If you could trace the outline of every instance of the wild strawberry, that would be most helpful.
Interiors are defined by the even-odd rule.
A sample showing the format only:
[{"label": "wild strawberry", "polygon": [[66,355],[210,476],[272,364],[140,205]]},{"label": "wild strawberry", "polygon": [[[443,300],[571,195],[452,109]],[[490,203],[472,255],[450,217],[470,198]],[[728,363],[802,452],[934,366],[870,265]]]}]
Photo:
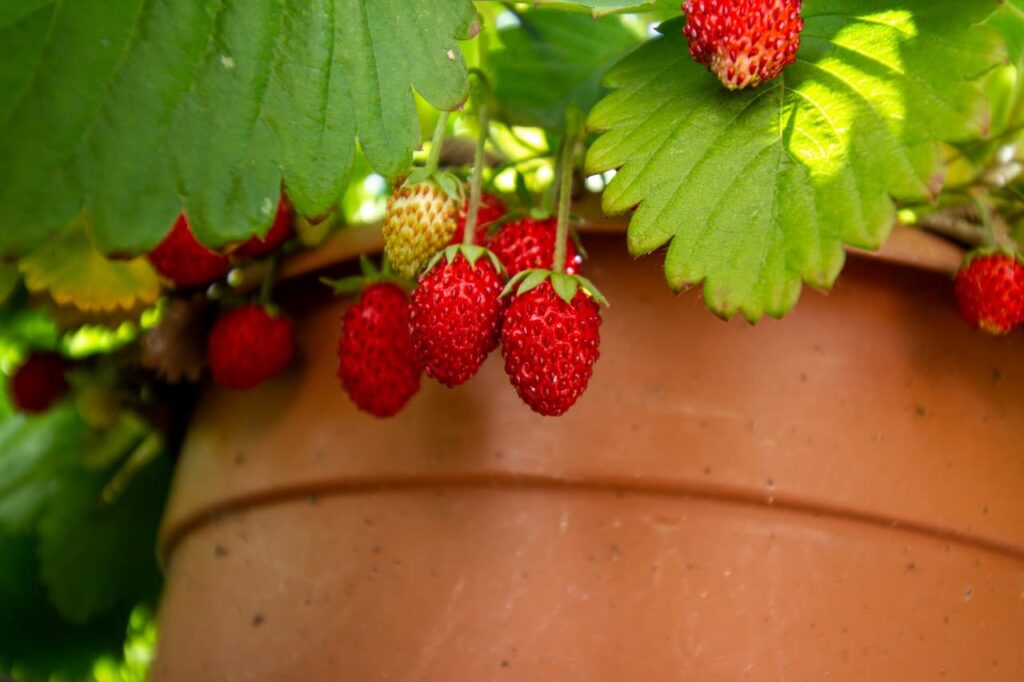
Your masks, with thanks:
[{"label": "wild strawberry", "polygon": [[395,284],[377,283],[366,288],[359,301],[348,308],[343,317],[342,332],[338,346],[338,376],[344,388],[358,408],[378,417],[388,417],[397,414],[419,389],[422,371],[422,367],[416,358],[410,333],[410,316],[408,299],[405,292]]},{"label": "wild strawberry", "polygon": [[[488,241],[487,246],[498,258],[505,268],[510,278],[525,270],[550,268],[553,260],[556,235],[557,221],[554,217],[542,220],[526,217],[504,224]],[[578,273],[581,261],[573,241],[567,237],[565,271],[568,275]]]},{"label": "wild strawberry", "polygon": [[262,305],[249,304],[232,310],[219,317],[215,323],[208,340],[207,357],[215,383],[226,388],[237,390],[249,390],[284,371],[288,366],[294,354],[293,323],[287,317],[271,315]]},{"label": "wild strawberry", "polygon": [[[530,270],[525,277],[519,294],[513,298],[506,311],[502,327],[501,340],[506,372],[522,400],[536,412],[546,416],[558,416],[567,411],[586,389],[599,354],[599,328],[601,321],[597,300],[585,290],[589,285],[580,286],[578,278]],[[506,290],[513,288],[517,281],[513,279]]]},{"label": "wild strawberry", "polygon": [[[474,239],[474,244],[480,246],[485,244],[489,231],[493,223],[506,215],[507,209],[503,202],[497,196],[484,192],[481,196]],[[463,240],[465,225],[468,213],[469,199],[467,198],[459,212],[456,230],[450,241],[451,246],[461,244]]]},{"label": "wild strawberry", "polygon": [[481,247],[452,246],[446,249],[442,258],[420,278],[420,285],[412,292],[410,328],[416,353],[429,376],[450,387],[462,384],[476,374],[488,354],[497,347],[504,300],[500,298],[504,282],[497,260]]},{"label": "wild strawberry", "polygon": [[230,263],[228,258],[203,246],[194,237],[184,214],[181,213],[170,231],[159,245],[148,254],[148,259],[158,272],[178,286],[183,287],[205,285],[224,277],[230,269]]},{"label": "wild strawberry", "polygon": [[786,66],[795,61],[804,24],[800,15],[802,0],[688,0],[683,6],[687,21],[683,33],[689,40],[689,51],[693,58],[713,72],[728,89],[733,90],[756,86],[776,78]]},{"label": "wild strawberry", "polygon": [[15,372],[10,381],[10,396],[15,407],[20,411],[26,413],[43,413],[68,392],[69,386],[66,376],[67,362],[62,356],[54,352],[33,351]]},{"label": "wild strawberry", "polygon": [[254,237],[243,243],[234,253],[243,258],[260,258],[274,252],[293,235],[292,218],[292,206],[285,196],[281,194],[275,215],[274,221],[264,238]]},{"label": "wild strawberry", "polygon": [[969,257],[956,275],[955,282],[955,295],[961,314],[973,326],[995,335],[1005,334],[1024,321],[1024,265],[1019,257],[1002,252],[976,254]]},{"label": "wild strawberry", "polygon": [[386,255],[392,268],[406,278],[414,278],[431,258],[448,244],[455,231],[459,206],[458,200],[445,192],[432,179],[412,184],[407,183],[396,187],[387,204],[383,225]]}]

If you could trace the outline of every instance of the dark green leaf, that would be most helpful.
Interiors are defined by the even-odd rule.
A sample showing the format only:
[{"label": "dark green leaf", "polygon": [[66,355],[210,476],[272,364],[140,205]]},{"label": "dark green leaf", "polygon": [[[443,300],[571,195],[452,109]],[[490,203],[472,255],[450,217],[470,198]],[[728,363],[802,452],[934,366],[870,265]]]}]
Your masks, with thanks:
[{"label": "dark green leaf", "polygon": [[63,405],[37,417],[11,416],[0,422],[0,532],[22,532],[32,529],[40,514],[55,491],[58,479],[77,465],[77,447],[86,431],[86,426],[71,405]]},{"label": "dark green leaf", "polygon": [[500,107],[500,115],[510,123],[560,129],[564,125],[566,108],[573,103],[586,113],[604,93],[601,82],[608,68],[639,43],[639,37],[616,16],[595,20],[585,14],[548,10],[535,10],[520,14],[520,24],[499,32],[504,48],[491,55],[489,66],[493,76],[495,95]]},{"label": "dark green leaf", "polygon": [[60,502],[49,505],[39,523],[40,542],[39,547],[40,573],[53,603],[64,618],[72,622],[82,622],[134,603],[155,590],[160,581],[154,544],[170,479],[171,465],[165,457],[160,457],[138,473],[122,496],[111,504],[101,501],[101,493],[110,475],[100,472],[82,472],[61,479],[56,494]]},{"label": "dark green leaf", "polygon": [[6,221],[0,232],[0,254],[23,254],[66,226],[83,207],[92,213],[96,241],[105,251],[141,252],[158,243],[183,205],[198,238],[216,246],[265,232],[274,215],[282,178],[301,213],[323,215],[336,203],[347,180],[357,137],[374,169],[392,177],[405,170],[420,139],[413,89],[438,108],[452,109],[463,100],[469,86],[457,39],[470,36],[476,16],[469,0],[82,0],[58,4],[47,21],[45,5],[36,14],[0,10],[0,35],[8,25],[24,49],[0,70],[0,83],[11,86],[0,98],[0,151],[0,206]]}]

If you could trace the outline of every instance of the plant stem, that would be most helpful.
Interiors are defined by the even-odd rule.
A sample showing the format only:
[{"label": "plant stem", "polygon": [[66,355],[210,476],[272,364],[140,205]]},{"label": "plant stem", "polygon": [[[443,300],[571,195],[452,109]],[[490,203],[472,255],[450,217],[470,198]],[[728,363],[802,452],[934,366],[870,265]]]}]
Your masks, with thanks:
[{"label": "plant stem", "polygon": [[445,111],[441,111],[434,131],[431,143],[431,147],[425,168],[431,173],[437,170],[443,145],[446,135],[449,112]]},{"label": "plant stem", "polygon": [[269,268],[261,284],[258,301],[265,306],[271,303],[271,294],[273,286],[276,280],[281,260],[280,253],[273,255],[270,262]]},{"label": "plant stem", "polygon": [[470,187],[470,194],[468,211],[464,227],[463,244],[469,246],[474,245],[481,196],[482,176],[483,171],[485,147],[489,130],[487,101],[482,101],[479,106],[478,122],[480,129],[475,150],[473,170]]},{"label": "plant stem", "polygon": [[551,268],[554,273],[564,273],[569,225],[569,214],[571,201],[575,151],[577,138],[573,130],[567,125],[561,155],[559,161],[560,174],[557,219],[557,227],[555,240],[554,261]]},{"label": "plant stem", "polygon": [[989,247],[995,247],[997,242],[996,236],[989,208],[981,196],[975,194],[972,197],[980,217],[985,234],[985,245]]}]

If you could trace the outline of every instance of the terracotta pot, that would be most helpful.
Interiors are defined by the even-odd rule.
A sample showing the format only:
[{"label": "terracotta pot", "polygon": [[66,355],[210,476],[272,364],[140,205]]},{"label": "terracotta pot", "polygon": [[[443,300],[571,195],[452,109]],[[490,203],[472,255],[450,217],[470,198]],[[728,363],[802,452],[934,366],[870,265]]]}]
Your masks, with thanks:
[{"label": "terracotta pot", "polygon": [[945,276],[855,257],[830,296],[809,292],[785,321],[723,323],[708,313],[695,292],[676,297],[665,288],[656,259],[629,260],[618,238],[590,238],[588,272],[612,300],[603,328],[602,355],[589,391],[568,415],[556,421],[535,416],[517,400],[496,352],[476,379],[454,391],[428,383],[400,417],[381,422],[355,411],[336,382],[334,350],[344,303],[304,289],[297,312],[303,363],[295,372],[248,395],[210,391],[188,437],[162,539],[168,581],[160,616],[161,640],[152,678],[157,682],[245,680],[468,682],[495,680],[580,681],[1015,681],[1024,680],[1024,334],[989,340],[958,320]]}]

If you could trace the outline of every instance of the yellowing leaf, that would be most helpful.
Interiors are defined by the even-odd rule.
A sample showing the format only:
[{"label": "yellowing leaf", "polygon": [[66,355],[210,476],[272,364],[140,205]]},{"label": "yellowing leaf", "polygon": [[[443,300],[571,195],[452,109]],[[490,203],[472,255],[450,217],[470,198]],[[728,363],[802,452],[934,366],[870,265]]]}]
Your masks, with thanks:
[{"label": "yellowing leaf", "polygon": [[84,220],[80,217],[71,227],[25,257],[18,263],[27,287],[32,292],[47,292],[58,304],[71,305],[86,311],[113,311],[119,308],[129,310],[140,304],[147,305],[154,303],[160,294],[160,282],[154,270],[144,258],[138,258],[127,261],[115,261],[104,256],[93,243]]}]

